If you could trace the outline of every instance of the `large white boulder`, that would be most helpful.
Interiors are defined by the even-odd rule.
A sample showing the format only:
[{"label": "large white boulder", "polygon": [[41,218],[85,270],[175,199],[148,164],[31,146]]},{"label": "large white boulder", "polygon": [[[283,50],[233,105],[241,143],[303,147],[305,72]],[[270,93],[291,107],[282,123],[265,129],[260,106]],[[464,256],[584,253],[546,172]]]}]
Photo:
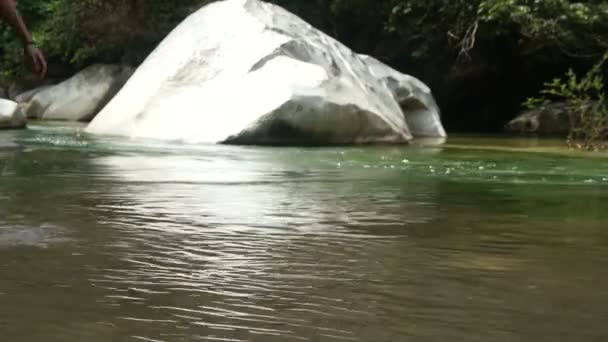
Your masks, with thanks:
[{"label": "large white boulder", "polygon": [[370,56],[364,55],[360,56],[368,65],[373,74],[383,82],[384,82],[391,91],[395,99],[400,105],[411,133],[415,137],[424,137],[439,138],[446,137],[447,135],[440,118],[440,110],[429,87],[418,79],[412,76],[401,73],[387,65]]},{"label": "large white boulder", "polygon": [[15,98],[24,103],[24,110],[27,117],[45,120],[89,121],[97,114],[120,89],[132,73],[132,68],[123,66],[98,64],[89,66],[72,77],[56,85],[42,87],[20,95]]},{"label": "large white boulder", "polygon": [[91,133],[171,140],[194,143],[291,144],[309,143],[330,144],[340,143],[407,142],[412,138],[402,111],[386,83],[374,74],[364,59],[340,43],[278,6],[257,0],[225,0],[208,5],[192,15],[177,27],[142,64],[122,89],[89,125],[87,131]]},{"label": "large white boulder", "polygon": [[0,99],[0,129],[19,128],[24,128],[26,125],[26,118],[17,102],[5,99]]}]

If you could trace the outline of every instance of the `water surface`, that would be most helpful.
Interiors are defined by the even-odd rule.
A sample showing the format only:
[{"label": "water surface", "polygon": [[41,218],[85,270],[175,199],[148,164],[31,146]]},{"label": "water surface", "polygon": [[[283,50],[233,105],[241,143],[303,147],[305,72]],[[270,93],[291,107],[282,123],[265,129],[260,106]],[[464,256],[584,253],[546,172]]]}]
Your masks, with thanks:
[{"label": "water surface", "polygon": [[78,127],[35,126],[24,132],[0,132],[0,335],[5,342],[184,341],[605,341],[608,335],[608,157],[588,156],[564,150],[560,142],[501,138],[451,138],[445,146],[306,148],[271,148],[173,145],[154,142],[94,138],[81,135]]}]

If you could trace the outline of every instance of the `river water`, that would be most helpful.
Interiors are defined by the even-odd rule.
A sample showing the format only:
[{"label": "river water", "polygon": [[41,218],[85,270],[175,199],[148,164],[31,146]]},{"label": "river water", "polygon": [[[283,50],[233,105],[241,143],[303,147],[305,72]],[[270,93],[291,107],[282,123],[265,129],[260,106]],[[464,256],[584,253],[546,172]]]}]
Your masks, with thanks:
[{"label": "river water", "polygon": [[565,152],[559,143],[520,139],[454,137],[444,146],[304,148],[273,148],[170,145],[155,142],[92,138],[81,134],[78,127],[34,126],[23,132],[0,132],[0,337],[6,342],[199,341],[608,341],[608,158]]}]

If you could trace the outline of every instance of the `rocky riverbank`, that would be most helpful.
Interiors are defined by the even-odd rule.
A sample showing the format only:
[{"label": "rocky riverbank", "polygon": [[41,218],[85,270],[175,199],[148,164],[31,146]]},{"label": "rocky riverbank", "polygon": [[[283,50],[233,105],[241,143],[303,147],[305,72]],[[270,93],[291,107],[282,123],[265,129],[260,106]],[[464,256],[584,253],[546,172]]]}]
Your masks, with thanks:
[{"label": "rocky riverbank", "polygon": [[1,101],[5,104],[0,107],[0,116],[5,119],[0,122],[0,128],[21,128],[25,126],[25,118],[33,120],[83,121],[87,122],[93,119],[98,112],[113,98],[126,82],[133,72],[134,68],[120,65],[94,64],[80,71],[71,77],[64,80],[48,80],[36,82],[15,82],[2,92],[7,97]]},{"label": "rocky riverbank", "polygon": [[[228,0],[211,4],[194,13],[172,32],[133,74],[133,68],[115,65],[93,65],[58,83],[48,82],[32,89],[25,89],[8,101],[5,116],[42,120],[92,121],[87,131],[94,134],[106,134],[200,143],[283,144],[405,143],[417,137],[445,137],[446,133],[441,122],[440,111],[429,87],[415,77],[401,73],[370,56],[360,55],[281,7],[257,0]],[[13,120],[4,127],[22,127]]]}]

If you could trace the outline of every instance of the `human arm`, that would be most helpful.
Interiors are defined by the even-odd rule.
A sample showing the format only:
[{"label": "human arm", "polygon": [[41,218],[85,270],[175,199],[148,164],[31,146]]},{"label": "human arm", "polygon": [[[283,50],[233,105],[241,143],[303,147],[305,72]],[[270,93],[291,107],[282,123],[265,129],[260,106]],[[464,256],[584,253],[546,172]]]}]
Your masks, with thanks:
[{"label": "human arm", "polygon": [[35,73],[41,78],[45,77],[47,70],[47,64],[43,54],[33,43],[31,34],[23,20],[17,12],[15,0],[0,0],[0,15],[4,21],[8,23],[16,32],[24,46],[24,50],[28,55],[32,64]]}]

